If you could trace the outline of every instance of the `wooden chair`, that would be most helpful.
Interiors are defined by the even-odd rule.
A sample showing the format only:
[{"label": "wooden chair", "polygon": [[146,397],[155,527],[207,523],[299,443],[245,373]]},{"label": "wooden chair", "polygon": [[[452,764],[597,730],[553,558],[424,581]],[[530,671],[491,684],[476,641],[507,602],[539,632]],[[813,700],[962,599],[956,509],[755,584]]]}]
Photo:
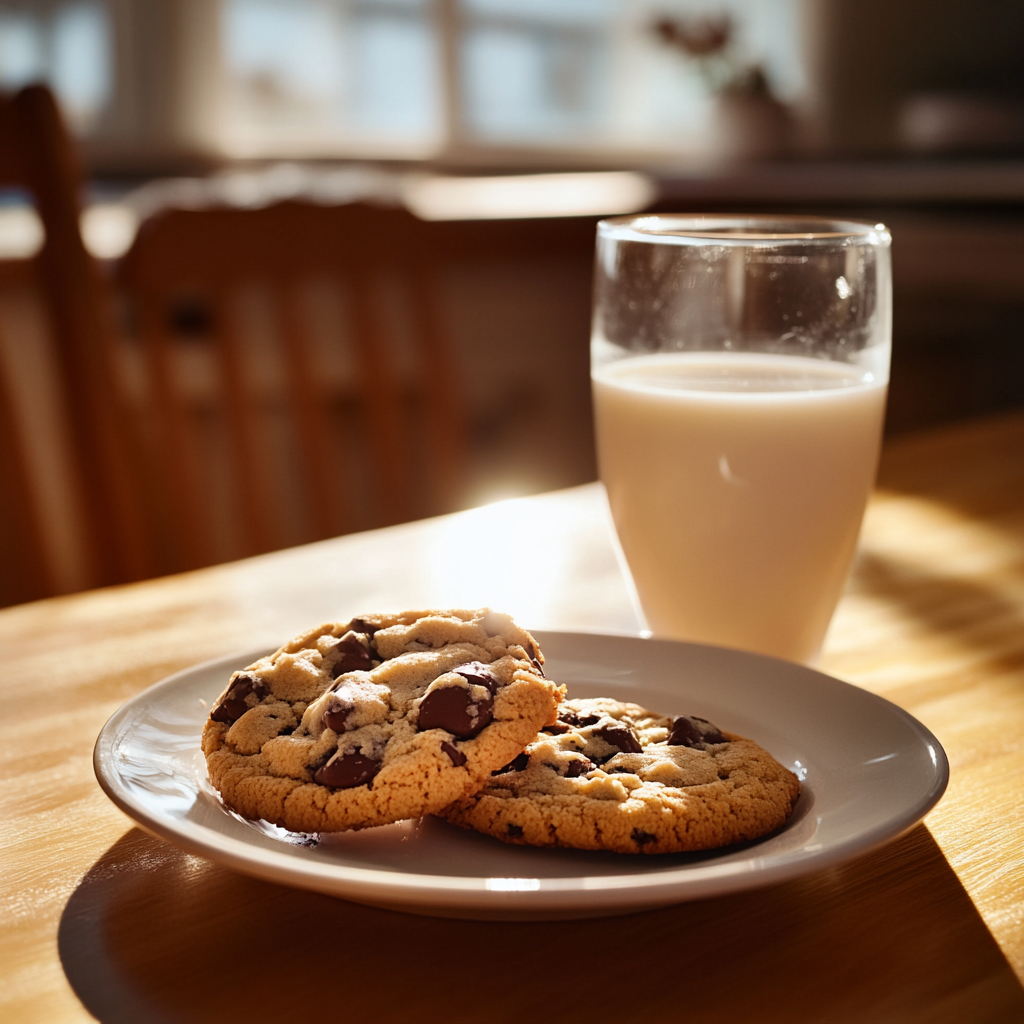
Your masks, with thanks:
[{"label": "wooden chair", "polygon": [[[172,209],[148,218],[115,274],[122,319],[115,325],[107,280],[78,235],[78,185],[74,153],[49,92],[32,87],[4,105],[2,117],[12,143],[5,146],[3,179],[32,193],[48,233],[37,267],[54,329],[59,403],[66,409],[75,505],[79,506],[92,583],[111,583],[206,565],[354,530],[384,525],[460,507],[467,438],[463,414],[473,370],[454,366],[442,303],[443,271],[454,264],[526,260],[561,249],[586,263],[592,250],[593,222],[423,223],[404,210],[364,204],[330,207],[292,200],[260,209]],[[0,472],[20,482],[7,517],[30,538],[20,549],[38,596],[54,588],[45,575],[46,554],[30,535],[41,532],[17,425],[6,403],[0,416]]]},{"label": "wooden chair", "polygon": [[[148,569],[137,506],[133,496],[122,409],[115,383],[114,345],[109,291],[95,260],[86,251],[79,230],[80,177],[75,150],[49,89],[31,85],[12,97],[0,96],[0,186],[24,190],[34,202],[45,231],[45,240],[35,264],[36,279],[45,303],[53,339],[56,391],[65,414],[71,478],[69,486],[82,541],[86,583],[97,585],[145,577]],[[39,497],[28,462],[24,425],[16,414],[12,392],[23,385],[11,379],[0,364],[0,470],[3,474],[2,522],[8,554],[0,600],[8,603],[53,594],[58,576],[45,540]]]},{"label": "wooden chair", "polygon": [[328,206],[292,200],[261,208],[170,209],[145,222],[117,274],[138,348],[139,386],[135,430],[153,452],[145,485],[158,528],[158,560],[165,570],[193,567],[457,508],[465,445],[460,392],[439,317],[433,259],[426,226],[404,210],[361,204]]}]

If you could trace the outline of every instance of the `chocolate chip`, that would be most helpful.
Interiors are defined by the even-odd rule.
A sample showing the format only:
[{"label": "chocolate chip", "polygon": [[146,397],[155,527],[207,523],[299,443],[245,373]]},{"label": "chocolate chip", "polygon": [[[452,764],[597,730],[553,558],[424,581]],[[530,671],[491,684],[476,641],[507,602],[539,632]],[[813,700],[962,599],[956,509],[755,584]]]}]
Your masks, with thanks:
[{"label": "chocolate chip", "polygon": [[727,742],[725,738],[716,727],[706,720],[692,716],[677,716],[673,720],[669,736],[667,741],[668,745],[679,745],[694,748],[702,748],[704,744],[711,744]]},{"label": "chocolate chip", "polygon": [[567,733],[570,727],[567,725],[560,722],[544,727],[542,731],[554,735],[561,735]]},{"label": "chocolate chip", "polygon": [[546,678],[542,665],[539,659],[539,652],[534,643],[527,641],[526,648],[529,658],[539,675]]},{"label": "chocolate chip", "polygon": [[442,729],[460,738],[469,738],[477,735],[492,719],[492,699],[489,694],[482,701],[474,702],[470,688],[457,685],[439,686],[427,694],[420,703],[417,727],[421,731],[437,728]]},{"label": "chocolate chip", "polygon": [[657,836],[635,828],[632,833],[632,839],[641,848],[653,842],[657,842]]},{"label": "chocolate chip", "polygon": [[354,671],[364,671],[372,668],[372,659],[370,650],[354,635],[345,635],[333,649],[342,655],[331,669],[332,678],[336,678],[341,674]]},{"label": "chocolate chip", "polygon": [[633,731],[627,727],[620,724],[610,724],[595,731],[595,736],[599,737],[612,746],[623,752],[630,753],[639,753],[643,751],[639,740]]},{"label": "chocolate chip", "polygon": [[725,736],[719,731],[717,727],[707,720],[696,716],[690,716],[692,720],[697,724],[703,735],[705,743],[715,744],[728,742]]},{"label": "chocolate chip", "polygon": [[211,719],[224,724],[232,724],[240,718],[249,708],[244,701],[225,698],[222,702],[215,707],[211,713]]},{"label": "chocolate chip", "polygon": [[558,711],[558,722],[570,727],[585,727],[596,723],[600,721],[600,715],[592,714],[581,715],[572,709],[567,708]]},{"label": "chocolate chip", "polygon": [[510,838],[518,838],[522,837],[524,831],[521,826],[513,824],[507,824],[507,833]]},{"label": "chocolate chip", "polygon": [[214,707],[210,716],[212,720],[226,724],[231,724],[238,720],[249,708],[244,699],[251,694],[256,696],[258,700],[264,699],[270,692],[266,684],[258,677],[246,675],[235,677],[222,701]]},{"label": "chocolate chip", "polygon": [[373,636],[381,627],[373,625],[361,618],[353,618],[348,625],[348,631],[352,631],[368,635],[372,638]]},{"label": "chocolate chip", "polygon": [[453,744],[444,740],[441,744],[441,750],[447,754],[451,760],[454,766],[459,767],[464,766],[467,761],[467,756]]},{"label": "chocolate chip", "polygon": [[331,702],[323,714],[321,720],[323,725],[339,734],[346,732],[348,719],[355,710],[355,706],[353,702],[345,697],[336,694],[332,697]]},{"label": "chocolate chip", "polygon": [[258,677],[248,675],[237,677],[233,682],[228,692],[229,697],[241,699],[250,694],[254,694],[260,700],[269,695],[269,689],[265,682]]},{"label": "chocolate chip", "polygon": [[314,773],[314,782],[337,789],[353,788],[365,784],[375,777],[381,766],[380,762],[357,751],[353,751],[343,754],[337,754]]},{"label": "chocolate chip", "polygon": [[693,721],[686,716],[674,717],[667,741],[668,745],[678,745],[690,747],[698,747],[702,741],[702,734]]},{"label": "chocolate chip", "polygon": [[474,661],[451,670],[471,683],[477,685],[481,685],[487,688],[492,695],[496,694],[500,684],[494,675],[490,667],[484,663],[478,661]]},{"label": "chocolate chip", "polygon": [[595,769],[596,766],[587,757],[579,757],[571,760],[567,766],[564,776],[566,778],[573,778],[580,777]]},{"label": "chocolate chip", "polygon": [[517,772],[525,770],[529,762],[529,757],[528,753],[524,751],[515,757],[511,762],[499,769],[492,771],[492,776],[495,776],[511,772]]}]

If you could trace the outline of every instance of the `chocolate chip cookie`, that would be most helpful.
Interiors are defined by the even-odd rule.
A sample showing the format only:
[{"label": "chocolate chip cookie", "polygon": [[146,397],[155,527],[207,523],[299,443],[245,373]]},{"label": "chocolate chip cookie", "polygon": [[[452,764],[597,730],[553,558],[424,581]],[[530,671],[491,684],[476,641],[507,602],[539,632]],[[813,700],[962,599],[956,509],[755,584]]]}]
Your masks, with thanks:
[{"label": "chocolate chip cookie", "polygon": [[346,622],[320,625],[232,676],[210,713],[201,738],[210,776],[228,806],[244,816],[303,832],[339,831],[383,824],[436,811],[482,786],[494,771],[524,749],[540,728],[553,722],[563,690],[543,676],[543,656],[532,636],[505,615],[487,610],[413,611],[395,615],[368,615]]},{"label": "chocolate chip cookie", "polygon": [[801,788],[796,777],[753,741],[721,730],[704,719],[693,716],[664,717],[633,704],[602,698],[564,701],[555,722],[543,728],[524,752],[496,771],[482,789],[462,797],[440,814],[451,823],[484,832],[509,843],[649,854],[701,850],[758,838],[780,827],[788,818]]}]

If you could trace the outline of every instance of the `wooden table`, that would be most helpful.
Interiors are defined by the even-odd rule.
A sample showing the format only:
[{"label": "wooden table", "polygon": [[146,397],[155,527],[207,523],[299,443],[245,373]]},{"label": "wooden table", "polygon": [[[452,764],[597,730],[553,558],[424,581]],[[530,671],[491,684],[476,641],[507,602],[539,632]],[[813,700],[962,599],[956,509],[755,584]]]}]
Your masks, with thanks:
[{"label": "wooden table", "polygon": [[90,756],[97,731],[122,701],[173,670],[237,649],[277,643],[312,622],[381,607],[491,603],[537,628],[636,630],[637,624],[611,548],[603,493],[593,485],[325,543],[176,577],[0,611],[2,645],[3,870],[0,874],[0,1019],[7,1021],[149,1021],[278,1020],[516,1022],[586,1014],[611,1021],[676,1020],[700,1011],[726,1021],[990,1022],[1024,1020],[1024,459],[1024,415],[1017,414],[899,440],[888,446],[857,567],[828,639],[823,668],[893,700],[920,718],[943,742],[953,769],[948,793],[923,824],[875,854],[780,886],[624,917],[565,923],[480,923],[430,919],[372,909],[249,879],[179,852],[143,833],[106,800],[93,777]]}]

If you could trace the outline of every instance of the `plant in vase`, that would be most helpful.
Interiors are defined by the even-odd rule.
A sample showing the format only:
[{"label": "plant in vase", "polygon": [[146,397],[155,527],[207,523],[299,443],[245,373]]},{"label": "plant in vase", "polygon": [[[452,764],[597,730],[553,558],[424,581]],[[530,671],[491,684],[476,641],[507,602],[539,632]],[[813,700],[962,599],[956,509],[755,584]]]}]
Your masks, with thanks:
[{"label": "plant in vase", "polygon": [[720,156],[730,159],[767,159],[783,155],[789,150],[792,132],[790,111],[773,94],[768,78],[762,65],[744,60],[736,47],[733,21],[728,15],[686,18],[663,16],[653,22],[652,31],[662,43],[678,51],[695,66],[715,104],[716,150]]}]

